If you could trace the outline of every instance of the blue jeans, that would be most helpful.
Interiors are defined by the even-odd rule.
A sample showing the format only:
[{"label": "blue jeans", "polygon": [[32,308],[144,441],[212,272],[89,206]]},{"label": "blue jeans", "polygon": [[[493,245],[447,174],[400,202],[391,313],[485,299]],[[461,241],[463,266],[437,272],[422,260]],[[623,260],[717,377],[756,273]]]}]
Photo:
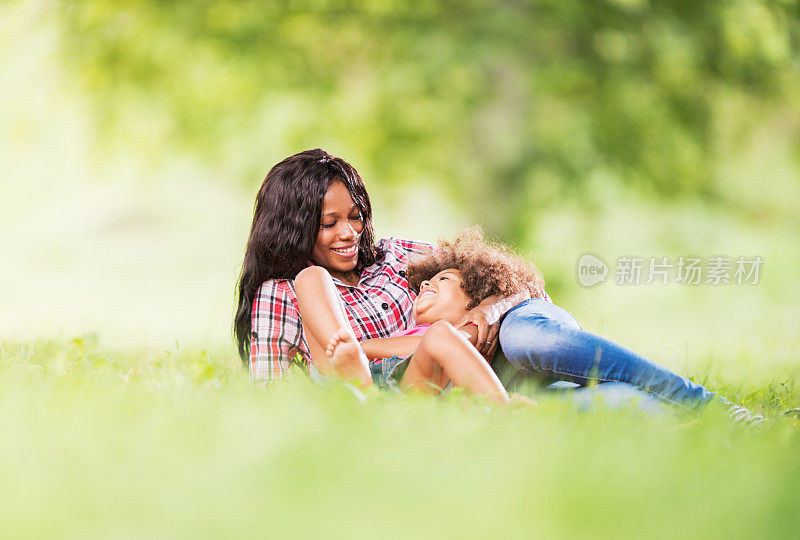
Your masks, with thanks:
[{"label": "blue jeans", "polygon": [[609,340],[585,331],[571,314],[562,308],[540,299],[531,299],[520,304],[507,313],[501,325],[500,334],[500,346],[510,364],[518,370],[552,379],[570,381],[584,386],[593,381],[600,383],[609,382],[625,383],[655,396],[665,402],[691,409],[699,409],[717,396],[715,393]]}]

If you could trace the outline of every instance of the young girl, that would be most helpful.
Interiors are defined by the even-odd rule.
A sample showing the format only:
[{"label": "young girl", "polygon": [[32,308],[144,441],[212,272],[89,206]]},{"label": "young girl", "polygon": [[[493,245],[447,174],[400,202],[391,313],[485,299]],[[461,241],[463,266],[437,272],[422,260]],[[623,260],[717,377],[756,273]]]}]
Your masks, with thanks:
[{"label": "young girl", "polygon": [[[481,395],[495,402],[508,403],[509,397],[496,375],[474,346],[477,338],[477,327],[469,326],[457,331],[453,325],[488,296],[506,298],[520,295],[525,298],[543,294],[543,280],[536,266],[513,255],[507,248],[492,246],[483,241],[479,227],[464,231],[454,242],[441,242],[436,250],[409,265],[407,275],[410,287],[419,293],[413,304],[413,317],[416,325],[387,338],[365,340],[358,345],[351,328],[343,327],[334,333],[324,352],[332,365],[351,365],[362,353],[374,361],[368,363],[374,383],[380,386],[397,386],[405,392],[414,390],[435,395],[450,382],[472,395]],[[315,309],[321,295],[334,286],[330,276],[323,268],[311,267],[298,274],[295,284],[301,317]]]}]

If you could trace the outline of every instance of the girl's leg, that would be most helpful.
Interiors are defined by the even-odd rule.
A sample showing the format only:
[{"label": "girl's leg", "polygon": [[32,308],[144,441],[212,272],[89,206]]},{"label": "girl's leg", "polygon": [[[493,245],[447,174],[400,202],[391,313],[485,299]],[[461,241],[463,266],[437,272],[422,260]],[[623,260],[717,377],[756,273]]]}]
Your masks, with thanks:
[{"label": "girl's leg", "polygon": [[[324,375],[357,382],[362,387],[372,385],[372,380],[366,356],[355,338],[343,305],[329,273],[323,267],[313,266],[302,270],[295,279],[295,288],[304,331],[315,367]],[[325,348],[333,336],[342,329],[353,338],[337,347],[331,356],[326,355]]]},{"label": "girl's leg", "polygon": [[466,392],[472,395],[485,395],[494,402],[509,403],[509,397],[496,375],[475,348],[450,324],[443,320],[433,324],[425,334],[411,358],[408,366],[400,382],[400,388],[404,391],[415,390],[434,395],[451,379],[455,386],[464,388]]},{"label": "girl's leg", "polygon": [[626,348],[599,336],[584,331],[577,322],[566,310],[540,299],[533,299],[525,302],[508,313],[501,326],[500,341],[502,349],[511,364],[518,369],[539,374],[545,374],[584,385],[591,381],[604,382],[614,381],[627,383],[656,396],[664,401],[692,409],[702,407],[717,395],[702,386],[663,367]]}]

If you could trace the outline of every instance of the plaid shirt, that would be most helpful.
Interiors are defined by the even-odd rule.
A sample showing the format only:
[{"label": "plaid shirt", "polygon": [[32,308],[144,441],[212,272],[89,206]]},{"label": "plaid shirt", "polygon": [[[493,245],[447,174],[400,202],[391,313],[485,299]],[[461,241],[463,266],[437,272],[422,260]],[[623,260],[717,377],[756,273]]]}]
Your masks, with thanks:
[{"label": "plaid shirt", "polygon": [[[350,286],[336,278],[332,278],[339,292],[355,335],[359,342],[367,339],[384,338],[413,325],[412,307],[416,294],[410,289],[406,276],[406,271],[411,255],[428,253],[435,246],[421,242],[389,238],[378,241],[378,246],[384,250],[384,258],[363,270],[358,286]],[[297,354],[305,361],[310,361],[311,357],[303,330],[293,280],[277,279],[264,282],[259,288],[253,303],[250,360],[250,375],[253,380],[273,381],[284,377]],[[543,290],[537,296],[550,300]]]}]

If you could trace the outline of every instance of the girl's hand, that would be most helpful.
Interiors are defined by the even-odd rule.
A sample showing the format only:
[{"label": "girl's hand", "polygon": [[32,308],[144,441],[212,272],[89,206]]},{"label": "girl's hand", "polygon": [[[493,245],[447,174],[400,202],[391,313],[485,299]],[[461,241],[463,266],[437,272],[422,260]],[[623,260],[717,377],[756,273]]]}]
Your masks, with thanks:
[{"label": "girl's hand", "polygon": [[483,309],[479,306],[470,311],[456,323],[455,328],[458,329],[471,324],[476,324],[478,331],[475,346],[478,350],[487,360],[491,360],[497,348],[499,342],[498,337],[500,326],[500,320],[491,321]]}]

